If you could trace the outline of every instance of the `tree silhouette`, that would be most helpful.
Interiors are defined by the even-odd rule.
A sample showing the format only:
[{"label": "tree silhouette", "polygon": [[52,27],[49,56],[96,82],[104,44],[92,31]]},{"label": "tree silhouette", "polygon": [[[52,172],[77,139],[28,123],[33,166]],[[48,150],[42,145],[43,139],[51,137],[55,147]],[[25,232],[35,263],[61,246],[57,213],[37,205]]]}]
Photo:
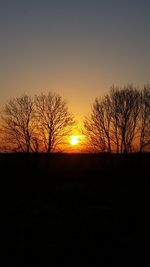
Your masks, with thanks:
[{"label": "tree silhouette", "polygon": [[103,99],[97,98],[95,100],[93,104],[91,114],[87,117],[85,117],[84,122],[84,133],[87,137],[88,141],[88,146],[93,150],[106,152],[111,152],[110,130],[111,116],[111,111],[110,98],[107,94]]},{"label": "tree silhouette", "polygon": [[101,99],[96,98],[92,107],[91,114],[85,118],[84,123],[84,132],[88,140],[90,145],[94,150],[106,152],[116,151],[118,153],[127,153],[132,151],[133,149],[134,142],[137,132],[138,119],[140,108],[140,93],[137,89],[130,85],[123,88],[114,87],[110,90],[110,94],[105,96]]},{"label": "tree silhouette", "polygon": [[18,151],[30,153],[31,149],[32,136],[34,135],[35,125],[34,102],[32,98],[26,95],[22,96],[17,98],[14,98],[8,102],[5,106],[3,113],[2,120],[3,123],[2,128],[2,133],[5,139],[5,143],[9,144],[10,148]]},{"label": "tree silhouette", "polygon": [[46,95],[44,94],[38,95],[40,96],[35,96],[36,116],[38,132],[41,139],[44,147],[44,151],[48,153],[52,152],[59,148],[64,143],[66,136],[70,133],[71,127],[74,123],[73,114],[69,113],[66,101],[62,99],[60,95],[50,92]]},{"label": "tree silhouette", "polygon": [[[141,152],[150,150],[150,86],[146,84],[141,91],[131,85],[127,85],[122,88],[118,87],[112,87],[109,93],[101,98],[96,98],[92,106],[90,114],[84,118],[84,127],[83,132],[86,137],[87,143],[87,150],[93,151],[104,152],[129,153],[133,151],[139,151]],[[73,116],[69,111],[66,101],[62,99],[60,95],[50,92],[46,94],[37,95],[33,98],[27,95],[16,98],[12,98],[5,106],[2,116],[2,120],[0,132],[1,136],[1,142],[0,147],[1,151],[10,150],[25,152],[45,152],[50,153],[56,151],[60,151],[67,140],[67,138],[70,133],[75,122]]]},{"label": "tree silhouette", "polygon": [[133,142],[135,137],[140,107],[140,93],[135,87],[134,89],[132,85],[129,85],[121,89],[113,87],[110,92],[111,105],[112,109],[112,129],[113,135],[115,139],[116,149],[117,152],[123,153],[127,153],[132,151],[133,147]]},{"label": "tree silhouette", "polygon": [[148,85],[146,85],[142,91],[141,96],[140,113],[140,117],[139,121],[140,127],[139,125],[140,137],[140,141],[139,139],[140,147],[140,152],[147,148],[149,151],[150,147],[150,86]]}]

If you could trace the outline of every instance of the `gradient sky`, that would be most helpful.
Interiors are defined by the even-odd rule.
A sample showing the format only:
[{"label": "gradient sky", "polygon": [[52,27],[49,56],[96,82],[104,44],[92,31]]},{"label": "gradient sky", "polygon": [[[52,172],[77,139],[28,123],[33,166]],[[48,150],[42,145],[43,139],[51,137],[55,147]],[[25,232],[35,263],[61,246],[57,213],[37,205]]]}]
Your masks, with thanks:
[{"label": "gradient sky", "polygon": [[12,97],[19,96],[24,93],[33,95],[50,90],[58,93],[68,100],[70,109],[80,121],[89,111],[92,103],[96,96],[105,94],[109,89],[111,85],[123,85],[130,83],[141,86],[150,81],[150,0],[0,0],[0,108]]}]

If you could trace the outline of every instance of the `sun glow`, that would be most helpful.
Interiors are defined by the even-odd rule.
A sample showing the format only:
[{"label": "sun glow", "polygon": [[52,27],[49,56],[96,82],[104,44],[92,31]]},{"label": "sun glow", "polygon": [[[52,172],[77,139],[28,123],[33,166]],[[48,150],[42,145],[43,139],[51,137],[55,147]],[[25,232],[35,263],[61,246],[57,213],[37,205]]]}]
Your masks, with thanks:
[{"label": "sun glow", "polygon": [[70,137],[70,139],[69,143],[73,146],[75,146],[79,144],[80,142],[80,136],[76,136],[74,135]]},{"label": "sun glow", "polygon": [[77,133],[79,132],[73,132],[73,134],[69,136],[68,143],[68,151],[72,153],[76,152],[80,152],[85,150],[86,146],[86,137],[84,135],[80,134]]}]

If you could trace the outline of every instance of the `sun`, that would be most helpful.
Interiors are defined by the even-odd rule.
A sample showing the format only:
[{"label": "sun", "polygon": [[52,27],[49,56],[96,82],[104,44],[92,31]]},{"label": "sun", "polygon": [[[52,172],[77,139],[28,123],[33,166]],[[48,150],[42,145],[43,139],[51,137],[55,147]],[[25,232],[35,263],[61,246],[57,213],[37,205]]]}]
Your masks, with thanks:
[{"label": "sun", "polygon": [[70,138],[70,139],[69,143],[73,146],[75,146],[80,143],[80,142],[79,138],[81,137],[74,135],[73,134]]}]

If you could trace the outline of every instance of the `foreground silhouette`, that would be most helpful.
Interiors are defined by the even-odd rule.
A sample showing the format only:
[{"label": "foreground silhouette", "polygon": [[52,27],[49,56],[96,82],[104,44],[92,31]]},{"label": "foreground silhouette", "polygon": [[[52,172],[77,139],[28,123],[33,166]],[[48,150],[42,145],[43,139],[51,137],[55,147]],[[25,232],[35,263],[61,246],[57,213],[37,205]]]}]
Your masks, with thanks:
[{"label": "foreground silhouette", "polygon": [[[3,207],[1,216],[3,224],[3,234],[2,243],[6,266],[15,266],[19,263],[19,266],[49,266],[103,266],[106,264],[112,265],[118,263],[122,266],[130,266],[137,263],[144,264],[145,259],[141,253],[141,249],[146,247],[146,241],[148,237],[149,224],[148,223],[148,213],[149,185],[148,174],[150,159],[150,154],[144,154],[116,155],[106,154],[55,154],[51,155],[45,154],[0,154],[1,171],[3,174],[0,181],[1,194],[3,202]],[[134,254],[133,247],[136,251]]]}]

